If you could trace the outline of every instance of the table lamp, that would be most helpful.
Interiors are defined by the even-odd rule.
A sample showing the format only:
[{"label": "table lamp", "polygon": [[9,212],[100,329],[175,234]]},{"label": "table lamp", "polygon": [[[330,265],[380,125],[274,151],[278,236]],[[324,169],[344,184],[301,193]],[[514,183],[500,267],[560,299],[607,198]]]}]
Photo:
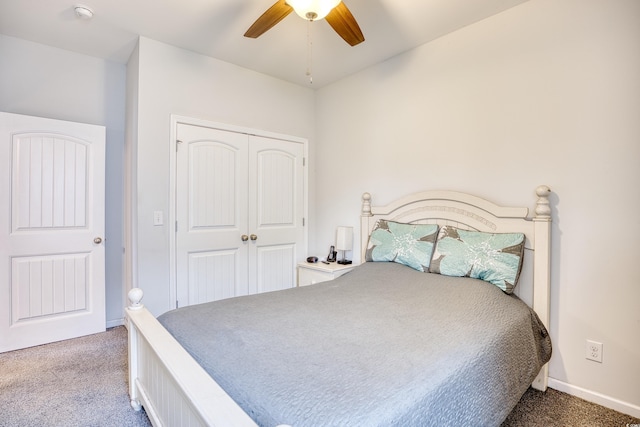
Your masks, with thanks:
[{"label": "table lamp", "polygon": [[340,264],[351,264],[352,261],[346,259],[346,251],[352,250],[353,244],[353,227],[339,226],[336,231],[336,250],[342,251],[342,259],[337,261],[339,265]]}]

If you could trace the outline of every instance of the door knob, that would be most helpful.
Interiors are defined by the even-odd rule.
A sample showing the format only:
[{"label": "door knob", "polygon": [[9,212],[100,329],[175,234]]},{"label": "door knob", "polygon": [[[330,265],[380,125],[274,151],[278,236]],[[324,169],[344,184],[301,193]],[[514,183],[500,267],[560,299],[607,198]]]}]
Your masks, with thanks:
[{"label": "door knob", "polygon": [[253,241],[257,240],[257,235],[253,234],[251,234],[250,237],[251,240]]},{"label": "door knob", "polygon": [[102,242],[102,238],[100,237],[95,237],[93,241],[96,244],[100,244]]},{"label": "door knob", "polygon": [[245,234],[244,233],[241,237],[241,240],[244,242],[248,241],[249,237]]}]

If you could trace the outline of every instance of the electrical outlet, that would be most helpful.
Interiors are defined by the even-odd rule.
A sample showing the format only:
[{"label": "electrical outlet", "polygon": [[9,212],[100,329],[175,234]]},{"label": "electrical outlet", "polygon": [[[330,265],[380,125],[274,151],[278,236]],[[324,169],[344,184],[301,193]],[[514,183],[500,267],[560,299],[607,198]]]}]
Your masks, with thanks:
[{"label": "electrical outlet", "polygon": [[587,340],[586,343],[586,359],[591,360],[602,363],[603,344],[595,341]]}]

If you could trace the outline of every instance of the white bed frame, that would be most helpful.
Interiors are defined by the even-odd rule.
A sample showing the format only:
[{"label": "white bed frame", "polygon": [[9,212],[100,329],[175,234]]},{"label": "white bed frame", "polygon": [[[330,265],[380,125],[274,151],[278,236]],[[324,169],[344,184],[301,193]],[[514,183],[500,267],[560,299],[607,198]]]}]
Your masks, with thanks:
[{"label": "white bed frame", "polygon": [[[143,405],[154,426],[257,426],[253,421],[195,361],[141,303],[142,291],[136,288],[129,292],[130,306],[126,309],[127,325],[129,332],[129,390],[132,407],[138,411]],[[372,206],[370,193],[362,195],[361,230],[361,247],[363,260],[370,232],[378,218],[412,223],[436,223],[440,225],[454,225],[461,228],[491,232],[522,232],[526,235],[524,267],[516,290],[519,296],[536,311],[544,325],[549,329],[550,259],[550,233],[551,217],[548,197],[551,190],[546,186],[540,186],[535,190],[538,197],[533,218],[528,217],[528,208],[514,208],[498,206],[484,199],[464,193],[447,191],[430,191],[409,195],[384,206]],[[547,388],[548,368],[545,364],[531,386],[543,392]]]}]

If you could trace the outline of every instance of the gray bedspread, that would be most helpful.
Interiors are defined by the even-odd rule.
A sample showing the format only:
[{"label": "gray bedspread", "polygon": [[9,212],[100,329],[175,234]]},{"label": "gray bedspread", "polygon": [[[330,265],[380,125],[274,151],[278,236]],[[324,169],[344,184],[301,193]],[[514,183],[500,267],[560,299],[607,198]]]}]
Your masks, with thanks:
[{"label": "gray bedspread", "polygon": [[449,277],[417,271],[399,264],[368,262],[336,280],[300,288],[230,299],[177,309],[160,316],[159,320],[200,364],[259,425],[326,426],[498,426],[510,412],[550,356],[551,344],[546,331],[533,311],[515,296],[506,295],[494,285],[475,279]]}]

